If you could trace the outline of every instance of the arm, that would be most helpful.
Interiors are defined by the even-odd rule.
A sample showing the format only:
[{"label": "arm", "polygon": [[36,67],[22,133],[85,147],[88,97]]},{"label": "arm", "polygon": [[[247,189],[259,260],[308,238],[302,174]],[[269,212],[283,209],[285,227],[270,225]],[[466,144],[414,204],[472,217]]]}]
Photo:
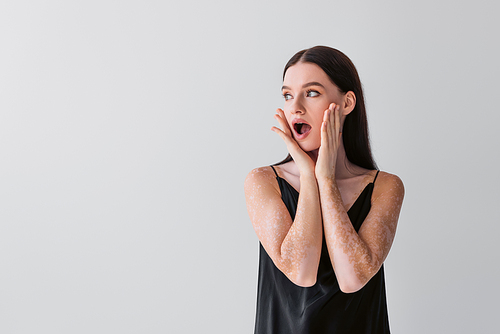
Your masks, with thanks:
[{"label": "arm", "polygon": [[397,223],[404,195],[404,188],[400,179],[396,176],[382,172],[378,177],[372,198],[372,205],[369,213],[357,234],[353,227],[345,209],[335,180],[325,179],[318,180],[323,217],[323,222],[326,242],[330,256],[342,292],[355,292],[362,288],[379,270],[388,255],[395,235]]},{"label": "arm", "polygon": [[321,251],[322,239],[322,231],[321,214],[317,184],[314,174],[309,176],[305,175],[300,177],[301,186],[295,219],[293,222],[286,207],[281,198],[280,192],[274,174],[269,167],[255,169],[249,173],[245,181],[245,193],[248,212],[258,238],[278,269],[284,273],[292,282],[300,286],[311,286],[315,284]]},{"label": "arm", "polygon": [[283,110],[278,109],[275,118],[279,123],[282,129],[276,127],[272,128],[284,141],[300,173],[300,190],[296,214],[293,222],[282,199],[274,173],[269,167],[254,170],[247,177],[245,183],[245,192],[248,212],[258,238],[278,269],[282,271],[291,281],[300,286],[313,286],[316,281],[322,244],[322,224],[318,188],[312,159],[302,150],[293,138],[292,132],[286,120]]},{"label": "arm", "polygon": [[345,209],[335,178],[335,167],[341,138],[340,127],[340,107],[333,104],[326,110],[322,127],[321,144],[315,171],[318,182],[322,212],[325,237],[328,250],[340,287],[343,292],[354,292],[362,288],[379,270],[388,254],[394,238],[398,219],[404,195],[404,188],[400,179],[396,176],[385,173],[380,173],[373,191],[371,209],[357,234],[354,229]]}]

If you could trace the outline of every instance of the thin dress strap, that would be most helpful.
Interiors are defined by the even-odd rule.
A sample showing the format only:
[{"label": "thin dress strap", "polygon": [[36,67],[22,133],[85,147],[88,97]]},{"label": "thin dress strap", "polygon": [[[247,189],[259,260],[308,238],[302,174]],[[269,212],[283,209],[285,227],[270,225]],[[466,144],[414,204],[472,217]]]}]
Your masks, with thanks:
[{"label": "thin dress strap", "polygon": [[375,181],[380,171],[378,169],[375,177],[372,183],[375,183]]},{"label": "thin dress strap", "polygon": [[278,176],[278,175],[274,167],[272,165],[269,167],[271,167],[276,175],[277,178]]}]

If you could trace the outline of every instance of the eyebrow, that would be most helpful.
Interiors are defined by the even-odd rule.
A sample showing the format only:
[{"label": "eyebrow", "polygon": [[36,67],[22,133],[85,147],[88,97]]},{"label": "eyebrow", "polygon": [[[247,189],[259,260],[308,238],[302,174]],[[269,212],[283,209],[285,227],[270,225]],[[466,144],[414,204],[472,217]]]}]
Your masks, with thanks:
[{"label": "eyebrow", "polygon": [[[323,88],[325,88],[321,83],[317,82],[311,82],[304,84],[302,87],[302,88],[306,88],[312,86],[319,86]],[[282,90],[286,89],[291,90],[291,88],[287,86],[282,86]]]}]

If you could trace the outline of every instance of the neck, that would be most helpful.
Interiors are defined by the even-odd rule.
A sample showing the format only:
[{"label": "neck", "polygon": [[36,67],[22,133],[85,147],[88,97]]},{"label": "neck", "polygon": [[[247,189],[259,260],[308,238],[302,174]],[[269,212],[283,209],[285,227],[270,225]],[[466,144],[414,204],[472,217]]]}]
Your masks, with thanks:
[{"label": "neck", "polygon": [[357,167],[348,160],[346,154],[343,144],[341,143],[337,153],[337,159],[335,169],[335,178],[338,180],[342,179],[346,179],[352,177],[357,168],[355,167]]},{"label": "neck", "polygon": [[[337,153],[337,158],[335,168],[335,176],[337,180],[342,179],[346,179],[351,177],[355,175],[359,172],[360,167],[357,166],[350,162],[347,158],[344,146],[342,140],[341,141]],[[316,150],[312,151],[306,153],[312,158],[315,163],[317,161],[319,149]]]}]

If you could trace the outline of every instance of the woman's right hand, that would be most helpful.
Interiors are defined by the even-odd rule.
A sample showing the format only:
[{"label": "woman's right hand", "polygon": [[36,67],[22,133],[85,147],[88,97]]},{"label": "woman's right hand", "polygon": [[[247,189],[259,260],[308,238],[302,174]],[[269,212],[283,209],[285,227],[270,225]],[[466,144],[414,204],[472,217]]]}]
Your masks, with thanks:
[{"label": "woman's right hand", "polygon": [[273,126],[271,130],[275,132],[282,138],[286,145],[288,151],[299,169],[301,175],[315,175],[315,163],[307,153],[302,150],[296,141],[293,137],[293,134],[282,109],[278,108],[274,117],[278,121],[280,126],[282,129]]}]

